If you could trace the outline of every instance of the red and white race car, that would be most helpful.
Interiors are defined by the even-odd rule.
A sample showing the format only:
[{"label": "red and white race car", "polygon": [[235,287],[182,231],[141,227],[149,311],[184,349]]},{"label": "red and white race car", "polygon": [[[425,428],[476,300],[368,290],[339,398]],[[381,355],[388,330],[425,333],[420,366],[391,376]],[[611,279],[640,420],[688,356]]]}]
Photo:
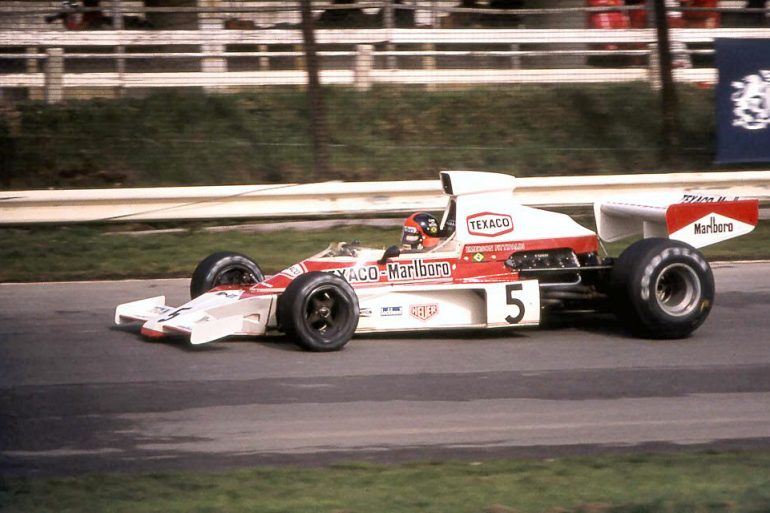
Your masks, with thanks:
[{"label": "red and white race car", "polygon": [[[117,306],[115,323],[142,321],[142,334],[155,338],[176,333],[189,336],[192,344],[201,344],[233,335],[258,336],[283,332],[305,350],[330,351],[341,349],[355,333],[464,328],[496,328],[539,325],[543,313],[562,309],[611,308],[634,334],[650,338],[678,338],[687,336],[703,323],[712,308],[715,289],[711,268],[697,248],[751,232],[758,222],[758,202],[709,194],[683,193],[598,202],[595,207],[598,234],[577,224],[569,216],[524,206],[515,202],[515,178],[509,175],[463,171],[441,172],[441,183],[449,199],[438,229],[439,244],[422,252],[402,251],[397,245],[384,250],[362,247],[355,243],[336,243],[321,252],[267,279],[254,261],[243,255],[221,251],[204,259],[192,273],[190,302],[178,307],[166,306],[164,295]],[[644,238],[629,245],[618,258],[599,257],[600,240],[615,241],[641,233]]]}]

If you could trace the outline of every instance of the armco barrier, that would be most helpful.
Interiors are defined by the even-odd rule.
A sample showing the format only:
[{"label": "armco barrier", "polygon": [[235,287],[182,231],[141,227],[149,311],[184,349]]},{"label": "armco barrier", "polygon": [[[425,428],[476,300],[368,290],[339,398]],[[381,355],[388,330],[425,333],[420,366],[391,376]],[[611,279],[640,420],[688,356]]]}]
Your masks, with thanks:
[{"label": "armco barrier", "polygon": [[[438,180],[365,182],[331,182],[308,184],[79,190],[10,191],[0,193],[0,224],[107,222],[188,220],[195,219],[317,217],[353,215],[394,214],[413,211],[442,209],[446,202]],[[746,171],[742,172],[722,172],[620,175],[571,177],[535,177],[518,179],[515,195],[521,204],[541,206],[568,206],[589,205],[605,196],[678,190],[718,191],[726,195],[748,197],[770,202],[770,171]]]}]

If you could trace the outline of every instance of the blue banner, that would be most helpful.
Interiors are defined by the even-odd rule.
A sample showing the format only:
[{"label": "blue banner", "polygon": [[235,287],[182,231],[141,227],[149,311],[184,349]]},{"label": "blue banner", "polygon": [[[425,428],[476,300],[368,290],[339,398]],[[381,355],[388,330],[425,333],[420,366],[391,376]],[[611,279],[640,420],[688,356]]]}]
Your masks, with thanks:
[{"label": "blue banner", "polygon": [[718,163],[743,162],[770,162],[770,39],[715,39],[716,63],[719,75],[719,81],[716,93],[717,159]]}]

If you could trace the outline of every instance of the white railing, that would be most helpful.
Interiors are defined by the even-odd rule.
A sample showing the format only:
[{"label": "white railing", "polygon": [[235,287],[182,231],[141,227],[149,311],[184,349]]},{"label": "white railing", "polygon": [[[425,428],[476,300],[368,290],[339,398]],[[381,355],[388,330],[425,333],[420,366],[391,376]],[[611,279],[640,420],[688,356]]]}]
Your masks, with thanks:
[{"label": "white railing", "polygon": [[[0,224],[102,222],[154,221],[241,218],[331,217],[335,216],[388,214],[443,209],[446,202],[438,180],[391,182],[332,182],[307,184],[79,190],[7,191],[0,196]],[[632,193],[651,193],[675,190],[718,191],[724,194],[770,201],[770,171],[748,171],[744,172],[722,172],[566,177],[534,177],[517,179],[515,196],[520,203],[528,205],[561,207],[587,205],[609,196]]]},{"label": "white railing", "polygon": [[[466,45],[485,44],[595,44],[614,43],[621,44],[642,43],[647,44],[656,42],[655,29],[602,30],[598,29],[511,29],[320,29],[315,31],[317,44],[349,45],[386,43],[397,44],[457,44]],[[0,47],[90,47],[194,45],[218,44],[223,45],[303,45],[302,33],[298,30],[266,29],[262,30],[178,30],[162,31],[158,30],[92,31],[0,31]],[[765,38],[770,36],[770,28],[714,28],[710,29],[675,29],[671,31],[671,38],[684,43],[711,43],[716,38]]]},{"label": "white railing", "polygon": [[[28,72],[0,74],[0,87],[45,88],[48,100],[59,101],[65,88],[114,87],[118,88],[175,87],[208,87],[302,85],[308,80],[302,68],[282,71],[270,69],[270,58],[301,56],[301,51],[270,52],[270,47],[276,45],[302,45],[302,36],[299,30],[211,30],[137,31],[0,31],[0,48],[25,49],[26,53],[0,53],[0,59],[26,59]],[[586,56],[608,53],[595,45],[617,44],[629,46],[616,54],[647,55],[655,41],[654,29],[621,30],[570,29],[348,29],[344,30],[317,30],[316,35],[319,45],[349,45],[349,50],[325,53],[328,55],[348,55],[350,63],[345,69],[324,69],[320,79],[324,84],[349,85],[364,89],[376,83],[409,84],[543,83],[568,81],[589,82],[623,82],[656,80],[656,73],[641,67],[611,68],[576,67],[541,69],[527,69],[521,59],[548,56]],[[711,43],[717,37],[748,38],[770,38],[770,29],[726,29],[681,29],[672,31],[672,40],[682,43]],[[463,55],[509,57],[510,67],[491,69],[443,69],[436,65],[435,57]],[[125,63],[138,58],[164,60],[199,58],[201,71],[133,72],[125,70]],[[112,67],[113,71],[73,73],[65,71],[65,59],[112,59],[122,64]],[[676,70],[675,81],[715,82],[716,70],[709,68]],[[248,57],[260,59],[259,69],[251,71],[228,71],[227,57]],[[180,45],[199,47],[202,51],[156,52],[146,55],[126,51],[149,46],[173,47]],[[422,69],[398,69],[399,57],[423,57]],[[228,45],[256,45],[261,51],[243,52],[227,51]],[[470,51],[459,46],[503,45],[503,49]],[[81,47],[102,47],[112,49],[112,53],[77,52]],[[388,57],[391,64],[386,69],[375,67],[375,57]],[[522,50],[519,45],[546,45],[542,48]],[[47,62],[47,66],[37,66],[35,62]]]}]

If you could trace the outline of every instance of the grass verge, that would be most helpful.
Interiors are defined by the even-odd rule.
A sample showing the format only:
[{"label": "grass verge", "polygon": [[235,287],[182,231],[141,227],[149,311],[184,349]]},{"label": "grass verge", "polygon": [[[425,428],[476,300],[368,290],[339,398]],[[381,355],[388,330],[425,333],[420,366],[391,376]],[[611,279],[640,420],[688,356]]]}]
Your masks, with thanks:
[{"label": "grass verge", "polygon": [[341,464],[321,469],[303,468],[262,468],[203,474],[99,475],[57,479],[0,479],[0,506],[9,513],[68,512],[90,512],[135,513],[272,512],[461,513],[763,513],[770,511],[770,452],[741,452],[582,457],[551,460],[515,460],[472,462],[416,463],[395,465]]},{"label": "grass verge", "polygon": [[[189,227],[180,232],[139,235],[114,230],[128,227],[84,225],[57,227],[0,228],[0,282],[62,281],[104,279],[169,277],[189,277],[198,262],[210,253],[223,250],[241,252],[254,258],[267,273],[274,273],[322,250],[332,241],[360,240],[364,245],[383,248],[398,243],[400,236],[398,227],[384,228],[348,226],[316,231],[280,231],[269,233],[245,233],[240,231],[210,232],[200,227]],[[756,259],[770,258],[770,224],[761,221],[755,232],[705,249],[704,254],[711,260]],[[620,242],[608,246],[609,253],[616,257],[629,242]]]},{"label": "grass verge", "polygon": [[366,227],[342,227],[331,230],[307,231],[282,231],[270,233],[246,233],[238,231],[210,232],[194,227],[181,232],[135,235],[130,232],[112,232],[117,227],[89,226],[68,226],[64,227],[0,228],[0,281],[47,281],[166,277],[189,277],[198,262],[213,252],[225,250],[243,253],[254,258],[267,273],[274,273],[324,249],[331,241],[346,240],[359,240],[364,244],[377,247],[398,243],[400,235],[397,227],[388,230]]}]

